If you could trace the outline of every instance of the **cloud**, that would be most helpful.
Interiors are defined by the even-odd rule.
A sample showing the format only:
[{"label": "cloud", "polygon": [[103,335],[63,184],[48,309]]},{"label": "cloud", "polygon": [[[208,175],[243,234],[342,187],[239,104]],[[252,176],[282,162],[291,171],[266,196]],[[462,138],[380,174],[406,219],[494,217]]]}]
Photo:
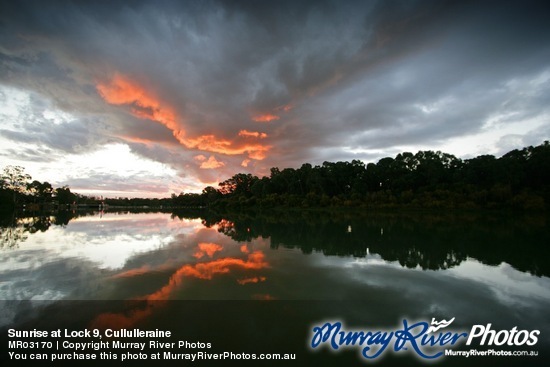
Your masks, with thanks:
[{"label": "cloud", "polygon": [[202,242],[198,244],[198,248],[197,251],[192,255],[198,259],[200,259],[206,255],[211,258],[213,257],[215,253],[220,251],[223,250],[223,247],[217,244],[213,243],[204,243]]},{"label": "cloud", "polygon": [[246,260],[231,257],[218,259],[205,262],[197,263],[193,265],[186,265],[182,267],[176,272],[177,276],[186,276],[209,280],[213,278],[213,275],[229,273],[232,269],[255,270],[263,269],[270,266],[266,261],[265,256],[262,251],[256,251],[248,255]]},{"label": "cloud", "polygon": [[252,283],[257,283],[266,281],[267,278],[263,276],[259,276],[261,277],[251,277],[239,279],[237,281],[238,284],[243,285],[244,285]]},{"label": "cloud", "polygon": [[258,122],[269,122],[279,120],[280,118],[279,116],[272,114],[264,114],[262,115],[257,115],[253,117],[252,118],[253,121]]},{"label": "cloud", "polygon": [[[238,155],[248,153],[249,158],[261,160],[271,147],[259,144],[243,144],[223,138],[219,138],[212,134],[190,137],[186,135],[183,125],[184,118],[178,117],[172,109],[165,105],[143,87],[119,74],[116,74],[108,84],[99,83],[97,89],[104,100],[110,104],[131,106],[131,113],[141,119],[145,119],[160,123],[170,130],[179,143],[186,148],[229,155]],[[241,130],[237,136],[264,138],[268,136],[266,134],[260,135]],[[208,166],[201,165],[201,168],[217,168],[223,166],[210,160]]]},{"label": "cloud", "polygon": [[262,139],[267,138],[267,134],[265,133],[256,132],[256,131],[241,130],[238,135],[244,137],[253,137]]},{"label": "cloud", "polygon": [[225,163],[219,161],[218,162],[214,156],[210,156],[207,160],[201,163],[200,168],[203,169],[216,169],[225,166]]},{"label": "cloud", "polygon": [[125,77],[117,73],[113,77],[107,84],[99,83],[97,89],[102,98],[108,103],[116,105],[127,105],[131,106],[131,113],[135,116],[141,119],[146,119],[158,122],[167,127],[173,134],[176,139],[183,143],[185,133],[176,120],[176,114],[170,107],[163,105],[158,99],[139,85]]}]

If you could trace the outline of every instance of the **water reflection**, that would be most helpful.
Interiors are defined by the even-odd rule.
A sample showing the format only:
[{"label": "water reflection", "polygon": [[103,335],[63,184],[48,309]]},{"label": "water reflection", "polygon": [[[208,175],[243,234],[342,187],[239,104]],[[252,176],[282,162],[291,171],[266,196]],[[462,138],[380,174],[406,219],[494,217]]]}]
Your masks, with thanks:
[{"label": "water reflection", "polygon": [[[550,240],[545,218],[512,218],[480,216],[448,217],[424,215],[382,215],[370,216],[328,215],[319,213],[280,215],[219,216],[211,213],[106,213],[101,214],[55,217],[9,218],[2,222],[3,247],[0,251],[0,300],[5,300],[0,316],[0,327],[42,313],[23,302],[29,300],[132,300],[119,309],[94,309],[85,327],[120,328],[155,323],[168,324],[185,321],[185,329],[192,325],[193,337],[203,329],[202,320],[218,310],[201,303],[191,307],[191,314],[184,316],[173,302],[177,300],[225,301],[252,300],[299,300],[299,306],[270,310],[268,316],[253,308],[258,318],[253,322],[266,323],[274,328],[283,316],[292,319],[285,326],[297,325],[300,344],[311,322],[329,319],[345,319],[349,324],[393,326],[404,316],[411,319],[455,318],[463,325],[492,322],[508,328],[518,325],[550,332],[547,311],[550,306],[549,256],[546,244]],[[247,324],[249,316],[238,318],[225,312],[220,314]],[[254,335],[262,331],[254,329],[249,332]],[[234,321],[217,320],[221,324]]]},{"label": "water reflection", "polygon": [[[424,215],[330,216],[317,213],[287,216],[250,215],[231,218],[202,213],[200,217],[194,213],[119,213],[64,213],[58,216],[50,216],[4,219],[1,228],[0,299],[225,299],[320,299],[346,297],[341,292],[351,289],[351,285],[327,288],[327,284],[339,282],[335,274],[343,279],[356,278],[362,273],[371,281],[378,278],[381,272],[377,267],[397,266],[408,269],[437,270],[454,270],[448,274],[504,286],[503,279],[514,279],[515,284],[530,284],[513,288],[515,293],[524,290],[540,291],[529,274],[546,277],[550,274],[549,249],[541,244],[550,242],[545,218],[494,218],[483,216],[443,217]],[[332,277],[316,274],[320,264],[327,264]],[[254,292],[243,292],[243,286],[255,286]],[[301,258],[294,250],[316,256]]]},{"label": "water reflection", "polygon": [[[272,248],[292,248],[299,249],[304,253],[320,252],[326,255],[364,257],[370,254],[378,254],[386,261],[395,261],[407,268],[420,268],[426,270],[438,270],[447,269],[457,266],[468,259],[475,259],[485,264],[497,266],[504,262],[519,270],[539,276],[550,276],[550,249],[542,244],[550,243],[550,234],[545,217],[509,217],[498,215],[489,216],[472,214],[459,216],[388,214],[357,217],[326,215],[314,213],[300,215],[267,217],[263,216],[237,216],[228,224],[228,218],[218,219],[218,227],[221,232],[237,241],[249,241],[257,237],[270,238]],[[217,219],[211,218],[207,225],[215,225]]]},{"label": "water reflection", "polygon": [[[479,286],[506,302],[529,303],[532,297],[550,298],[548,289],[549,259],[547,246],[540,246],[550,240],[544,218],[536,221],[513,218],[507,220],[484,217],[445,218],[429,216],[329,216],[316,213],[287,216],[240,216],[229,219],[212,215],[119,212],[121,213],[81,214],[75,216],[18,218],[2,226],[2,250],[0,254],[0,299],[10,300],[33,299],[130,299],[153,300],[188,299],[360,299],[369,297],[365,290],[375,287],[409,294],[440,285],[447,288],[471,282],[470,292]],[[418,271],[438,271],[437,275],[406,271],[406,269]]]},{"label": "water reflection", "polygon": [[[348,297],[345,293],[354,287],[354,281],[373,282],[389,267],[429,270],[454,270],[445,274],[510,288],[516,293],[528,290],[541,293],[536,280],[524,273],[546,276],[550,273],[548,249],[540,244],[550,242],[544,219],[536,221],[510,219],[506,221],[483,217],[446,218],[425,216],[372,216],[368,217],[324,216],[316,213],[303,216],[255,216],[228,218],[183,214],[122,212],[118,213],[88,214],[18,218],[2,224],[1,278],[0,299],[128,299],[248,299],[252,298],[279,299],[318,299]],[[301,258],[293,250],[316,256]],[[243,286],[255,286],[254,292],[242,291]],[[327,284],[338,284],[338,289],[327,288]],[[339,279],[346,279],[348,284],[340,286]],[[323,267],[329,274],[316,274]]]}]

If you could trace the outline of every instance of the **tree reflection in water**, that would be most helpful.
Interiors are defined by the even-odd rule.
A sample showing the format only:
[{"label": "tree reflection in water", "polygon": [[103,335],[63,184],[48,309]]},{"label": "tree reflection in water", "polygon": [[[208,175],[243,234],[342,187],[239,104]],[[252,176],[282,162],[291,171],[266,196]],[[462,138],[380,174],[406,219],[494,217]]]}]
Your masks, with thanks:
[{"label": "tree reflection in water", "polygon": [[209,217],[202,220],[204,225],[216,228],[222,233],[237,241],[249,241],[257,237],[271,238],[271,248],[298,248],[304,253],[320,252],[326,255],[364,257],[369,253],[379,254],[385,261],[396,261],[404,267],[431,270],[448,269],[459,265],[468,258],[473,258],[487,265],[495,266],[505,262],[519,270],[539,276],[550,276],[550,249],[543,244],[550,243],[550,234],[547,228],[547,218],[543,216],[509,216],[497,214],[479,213],[448,214],[442,213],[379,213],[375,214],[299,212],[288,215],[269,215],[250,213],[229,213],[222,217]]},{"label": "tree reflection in water", "polygon": [[[429,270],[448,269],[457,266],[470,257],[488,265],[495,266],[505,262],[518,270],[541,276],[550,276],[550,249],[544,245],[550,242],[546,216],[508,216],[496,214],[480,213],[451,214],[447,213],[381,213],[369,214],[353,212],[308,212],[276,213],[238,212],[219,214],[202,211],[181,211],[172,213],[172,218],[200,218],[204,227],[213,228],[239,242],[248,242],[257,238],[270,238],[271,248],[296,248],[305,253],[320,252],[328,256],[343,256],[364,257],[368,254],[379,254],[384,260],[398,262],[402,267]],[[66,226],[72,218],[98,214],[93,212],[61,212],[53,216],[36,216],[21,218],[11,217],[3,218],[0,224],[0,249],[14,248],[27,239],[29,234],[46,231],[53,225]]]}]

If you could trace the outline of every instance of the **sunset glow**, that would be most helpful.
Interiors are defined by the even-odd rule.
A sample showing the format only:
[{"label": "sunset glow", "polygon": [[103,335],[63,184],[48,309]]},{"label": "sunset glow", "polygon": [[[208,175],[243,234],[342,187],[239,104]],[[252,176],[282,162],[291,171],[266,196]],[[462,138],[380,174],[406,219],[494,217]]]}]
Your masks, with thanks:
[{"label": "sunset glow", "polygon": [[207,280],[212,279],[213,276],[217,274],[224,274],[230,272],[232,268],[247,270],[259,270],[268,267],[268,264],[265,259],[265,255],[259,250],[248,255],[246,260],[235,258],[223,258],[206,262],[201,262],[194,265],[187,265],[179,269],[176,275],[179,276],[188,276]]},{"label": "sunset glow", "polygon": [[[220,138],[212,134],[208,134],[191,137],[186,136],[185,131],[181,125],[184,119],[176,114],[173,109],[161,101],[139,84],[119,74],[115,74],[109,83],[98,83],[97,89],[102,98],[108,103],[114,105],[126,105],[131,107],[131,113],[137,118],[150,120],[160,123],[169,129],[178,142],[187,148],[228,155],[237,155],[248,154],[249,159],[261,160],[265,158],[267,152],[271,147],[267,145],[244,143],[240,144],[225,138]],[[268,135],[263,133],[240,130],[237,135],[242,137],[263,139]],[[211,156],[208,161],[201,164],[201,168],[206,169],[219,168],[224,165]]]},{"label": "sunset glow", "polygon": [[[145,296],[141,298],[150,301],[167,300],[171,298],[170,294],[180,287],[185,278],[190,277],[205,280],[210,280],[216,275],[229,273],[232,269],[243,270],[260,270],[269,267],[264,254],[259,250],[248,255],[246,260],[238,258],[230,257],[217,259],[204,262],[199,262],[195,264],[188,264],[181,267],[171,276],[167,284],[154,293]],[[125,272],[125,277],[129,276],[132,272]],[[139,272],[135,272],[136,275],[142,274]]]},{"label": "sunset glow", "polygon": [[225,163],[222,162],[217,160],[214,156],[210,156],[207,160],[203,155],[198,155],[200,156],[195,157],[195,159],[201,162],[200,167],[202,169],[216,169],[225,166]]},{"label": "sunset glow", "polygon": [[[107,327],[117,329],[130,327],[154,314],[164,307],[163,301],[172,299],[171,295],[181,287],[186,278],[194,278],[204,280],[210,280],[216,275],[229,274],[232,270],[245,271],[255,271],[270,267],[262,251],[256,251],[247,255],[246,259],[230,257],[183,265],[170,276],[168,283],[152,293],[137,299],[136,308],[128,310],[123,313],[102,313],[89,323],[95,328],[103,329]],[[193,256],[200,259],[206,256],[213,258],[215,254],[224,248],[220,245],[213,243],[199,243],[197,251]],[[127,270],[112,277],[120,279],[143,275],[154,269],[142,267],[142,268]],[[267,278],[263,276],[251,276],[238,279],[236,283],[243,285],[264,282]],[[274,298],[255,295],[251,295],[253,299],[269,300]],[[145,308],[139,301],[147,301],[147,305]],[[155,270],[166,269],[166,264]]]},{"label": "sunset glow", "polygon": [[272,114],[264,114],[260,115],[257,115],[252,117],[252,120],[256,122],[269,122],[279,120],[280,118],[279,116]]},{"label": "sunset glow", "polygon": [[245,278],[237,280],[237,281],[240,285],[244,285],[252,283],[252,284],[266,281],[267,278],[262,276],[258,277],[255,277]]},{"label": "sunset glow", "polygon": [[243,144],[241,145],[235,144],[231,141],[226,139],[220,139],[213,135],[204,135],[194,138],[183,139],[182,142],[186,147],[200,150],[228,155],[240,155],[248,153],[248,157],[252,159],[261,160],[265,158],[267,153],[271,148],[271,146],[258,144]]},{"label": "sunset glow", "polygon": [[137,117],[144,119],[148,119],[159,122],[171,130],[176,138],[180,139],[184,134],[183,130],[176,124],[176,116],[172,109],[164,105],[155,97],[149,92],[136,83],[119,74],[115,74],[109,83],[97,83],[97,89],[102,98],[107,102],[114,105],[128,105],[132,107],[131,112]]},{"label": "sunset glow", "polygon": [[267,133],[253,132],[245,130],[241,130],[239,133],[239,136],[248,137],[253,137],[263,139],[267,137]]},{"label": "sunset glow", "polygon": [[220,251],[224,248],[223,247],[217,244],[213,243],[199,243],[198,246],[198,250],[192,255],[198,259],[199,259],[206,255],[211,258],[213,257],[215,253]]}]

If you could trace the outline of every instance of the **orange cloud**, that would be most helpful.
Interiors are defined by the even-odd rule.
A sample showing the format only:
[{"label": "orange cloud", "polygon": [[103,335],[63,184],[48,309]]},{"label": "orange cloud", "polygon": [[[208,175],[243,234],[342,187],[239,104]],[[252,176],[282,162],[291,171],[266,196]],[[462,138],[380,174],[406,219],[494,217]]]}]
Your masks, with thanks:
[{"label": "orange cloud", "polygon": [[222,162],[217,160],[216,159],[214,156],[210,156],[208,160],[202,162],[200,166],[201,169],[216,169],[225,166],[225,163]]},{"label": "orange cloud", "polygon": [[259,276],[261,277],[253,277],[236,280],[241,285],[243,285],[251,283],[257,283],[266,281],[267,278],[263,276]]},{"label": "orange cloud", "polygon": [[196,138],[188,138],[183,140],[183,142],[187,147],[191,148],[195,148],[200,150],[211,151],[215,152],[222,153],[230,149],[231,141],[223,139],[218,138],[213,135],[203,135]]},{"label": "orange cloud", "polygon": [[[124,313],[104,313],[99,315],[90,323],[91,327],[101,329],[110,328],[115,329],[128,328],[149,317],[159,308],[163,307],[164,302],[157,302],[170,299],[170,295],[178,288],[185,277],[192,277],[209,280],[216,274],[222,274],[230,272],[234,268],[248,270],[258,270],[270,266],[265,260],[265,256],[261,251],[257,251],[249,254],[246,260],[235,258],[224,258],[196,264],[192,265],[185,265],[178,269],[170,278],[167,284],[157,291],[140,299],[148,302],[145,308],[139,301],[135,309],[125,311]],[[218,251],[218,245],[210,243],[201,243],[198,248],[206,253],[213,254]],[[126,276],[137,275],[142,274],[145,269],[141,268],[139,270],[126,272]],[[270,300],[274,298],[269,295],[255,295],[254,298],[265,300]],[[266,277],[259,277],[257,281],[264,281]]]},{"label": "orange cloud", "polygon": [[249,163],[250,163],[250,159],[245,159],[241,162],[241,166],[244,167],[248,167]]},{"label": "orange cloud", "polygon": [[252,150],[248,152],[249,159],[250,158],[256,160],[262,160],[266,158],[268,150],[269,151],[271,147],[272,146],[265,146],[257,145],[255,150]]},{"label": "orange cloud", "polygon": [[[126,105],[131,106],[131,113],[138,118],[151,120],[160,123],[169,129],[178,142],[187,148],[228,155],[237,155],[248,154],[249,159],[263,160],[272,146],[257,144],[239,144],[233,141],[217,137],[211,133],[194,137],[186,136],[185,130],[180,125],[182,118],[177,116],[175,112],[170,106],[163,102],[152,93],[130,79],[119,74],[115,74],[113,78],[107,83],[98,83],[96,87],[101,97],[108,103],[115,105]],[[268,121],[279,118],[274,115],[265,115],[257,121]],[[263,138],[268,137],[265,133],[259,133],[254,137]],[[252,135],[243,135],[237,135],[248,137]]]},{"label": "orange cloud", "polygon": [[252,119],[253,121],[258,122],[270,122],[275,120],[279,120],[281,118],[277,115],[266,113],[268,114],[264,114],[253,116]]},{"label": "orange cloud", "polygon": [[271,146],[258,144],[245,144],[241,146],[233,146],[232,142],[228,140],[218,138],[213,135],[204,135],[194,138],[188,138],[182,140],[187,147],[217,153],[228,155],[238,155],[248,153],[250,159],[262,160],[266,157],[266,153],[271,149]]},{"label": "orange cloud", "polygon": [[217,244],[213,243],[199,243],[198,246],[198,250],[193,256],[199,259],[203,257],[206,253],[211,259],[215,253],[220,251],[224,248],[223,247]]},{"label": "orange cloud", "polygon": [[128,104],[132,104],[136,103],[142,107],[158,106],[158,102],[147,95],[147,94],[141,87],[122,76],[116,73],[109,84],[98,83],[97,88],[100,94],[108,103],[117,105]]},{"label": "orange cloud", "polygon": [[243,253],[249,253],[249,250],[247,245],[245,244],[243,244],[242,246],[241,244],[240,251]]},{"label": "orange cloud", "polygon": [[[229,273],[232,269],[253,270],[260,270],[269,266],[265,259],[265,255],[261,251],[257,251],[248,255],[246,260],[231,257],[218,259],[205,262],[198,263],[191,265],[185,265],[178,269],[170,278],[167,284],[157,291],[142,298],[142,299],[149,301],[169,300],[170,296],[186,277],[190,277],[207,280],[213,279],[213,275]],[[204,244],[204,250],[209,249],[213,250],[212,255],[217,251],[214,244]],[[140,313],[140,317],[146,316],[147,313]],[[123,320],[127,317],[121,317]]]},{"label": "orange cloud", "polygon": [[238,135],[240,136],[247,137],[253,137],[262,139],[267,137],[267,133],[253,132],[245,130],[241,130]]},{"label": "orange cloud", "polygon": [[265,261],[265,256],[262,252],[258,251],[248,255],[248,259],[244,260],[236,258],[224,258],[202,263],[198,263],[194,265],[186,265],[178,270],[178,274],[197,278],[211,280],[214,274],[228,273],[232,267],[248,270],[258,270],[266,267],[269,265]]},{"label": "orange cloud", "polygon": [[176,114],[171,108],[161,103],[160,100],[137,84],[119,74],[115,74],[110,83],[98,83],[97,89],[102,98],[110,104],[119,105],[132,105],[132,112],[136,117],[153,120],[161,123],[171,130],[176,138],[184,137],[184,132],[176,121]]}]

